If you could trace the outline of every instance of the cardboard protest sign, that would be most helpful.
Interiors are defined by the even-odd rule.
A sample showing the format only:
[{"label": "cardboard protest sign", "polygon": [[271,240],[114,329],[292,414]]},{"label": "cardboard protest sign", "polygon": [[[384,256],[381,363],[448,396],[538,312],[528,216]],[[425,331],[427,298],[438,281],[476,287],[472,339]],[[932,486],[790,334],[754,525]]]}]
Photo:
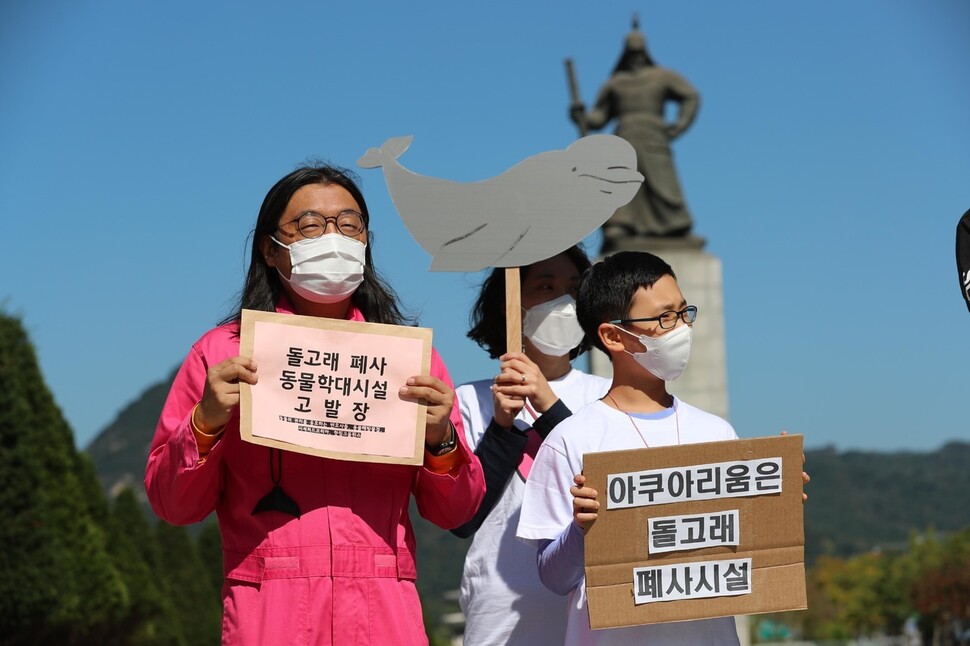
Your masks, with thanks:
[{"label": "cardboard protest sign", "polygon": [[600,511],[585,540],[586,587],[591,627],[595,629],[807,608],[804,563],[804,538],[802,488],[802,439],[800,435],[587,454],[583,457],[587,484],[598,492]]},{"label": "cardboard protest sign", "polygon": [[403,222],[419,245],[432,255],[431,271],[479,271],[488,267],[519,267],[549,258],[580,242],[606,221],[615,211],[633,198],[644,178],[637,170],[636,152],[628,142],[614,135],[593,135],[576,140],[564,150],[549,151],[527,158],[496,177],[476,182],[462,183],[420,175],[405,168],[396,160],[410,147],[412,136],[388,139],[380,148],[370,148],[357,162],[363,168],[382,168],[390,195]]},{"label": "cardboard protest sign", "polygon": [[254,385],[241,384],[240,429],[242,439],[265,446],[343,460],[406,464],[422,464],[426,416],[425,405],[400,398],[397,392],[409,376],[430,373],[432,330],[426,329],[243,310],[240,335],[241,353],[256,360],[259,381]]}]

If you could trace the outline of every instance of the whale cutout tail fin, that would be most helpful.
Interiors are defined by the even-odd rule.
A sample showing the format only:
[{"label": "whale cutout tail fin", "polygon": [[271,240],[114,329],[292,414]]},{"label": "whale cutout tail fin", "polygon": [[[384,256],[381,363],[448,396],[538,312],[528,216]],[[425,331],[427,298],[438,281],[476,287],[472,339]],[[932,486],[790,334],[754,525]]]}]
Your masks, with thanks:
[{"label": "whale cutout tail fin", "polygon": [[357,165],[362,168],[377,168],[382,166],[383,164],[381,157],[380,152],[377,148],[371,147],[366,151],[364,155],[357,160]]},{"label": "whale cutout tail fin", "polygon": [[406,136],[391,138],[385,141],[380,150],[373,147],[368,149],[364,155],[357,161],[357,165],[362,168],[374,168],[383,166],[382,153],[386,153],[391,159],[396,159],[408,149],[413,140],[413,136],[410,135]]},{"label": "whale cutout tail fin", "polygon": [[402,154],[409,148],[413,140],[413,135],[406,135],[408,136],[396,137],[386,140],[382,147],[382,150],[388,153],[393,159],[397,159]]}]

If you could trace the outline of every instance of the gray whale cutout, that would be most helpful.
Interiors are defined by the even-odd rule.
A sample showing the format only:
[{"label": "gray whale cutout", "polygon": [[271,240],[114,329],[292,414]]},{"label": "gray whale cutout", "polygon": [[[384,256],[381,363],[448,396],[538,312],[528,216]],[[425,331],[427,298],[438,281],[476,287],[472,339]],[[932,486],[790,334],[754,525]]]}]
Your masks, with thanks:
[{"label": "gray whale cutout", "polygon": [[591,135],[577,140],[565,149],[546,152],[527,158],[496,177],[475,182],[463,183],[420,175],[402,166],[397,159],[407,150],[413,140],[412,136],[390,138],[379,148],[370,148],[356,163],[363,168],[382,168],[390,196],[407,229],[422,248],[432,256],[431,271],[477,271],[490,267],[511,267],[527,265],[549,258],[580,242],[605,222],[615,211],[633,198],[644,178],[638,171],[635,150],[627,141],[614,135]]}]

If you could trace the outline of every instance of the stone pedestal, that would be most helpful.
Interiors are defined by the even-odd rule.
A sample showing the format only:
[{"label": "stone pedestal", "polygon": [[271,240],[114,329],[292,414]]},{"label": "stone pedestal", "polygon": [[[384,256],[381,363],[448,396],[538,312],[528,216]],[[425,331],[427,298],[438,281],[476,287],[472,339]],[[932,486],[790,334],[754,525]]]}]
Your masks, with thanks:
[{"label": "stone pedestal", "polygon": [[[722,276],[720,260],[702,249],[679,246],[651,245],[645,242],[638,249],[656,254],[670,264],[677,278],[680,288],[688,303],[698,306],[698,316],[693,328],[690,360],[684,373],[678,380],[668,383],[668,390],[683,401],[729,420]],[[591,373],[607,377],[613,374],[609,359],[595,348],[590,354]]]}]

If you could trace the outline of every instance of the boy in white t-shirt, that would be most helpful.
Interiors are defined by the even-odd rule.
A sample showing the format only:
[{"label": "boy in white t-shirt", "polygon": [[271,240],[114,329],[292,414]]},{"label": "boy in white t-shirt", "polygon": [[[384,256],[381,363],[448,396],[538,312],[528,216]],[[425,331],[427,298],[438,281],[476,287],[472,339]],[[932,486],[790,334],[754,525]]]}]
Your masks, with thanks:
[{"label": "boy in white t-shirt", "polygon": [[584,569],[584,535],[597,518],[597,492],[587,487],[582,474],[584,453],[736,439],[736,434],[728,422],[678,400],[667,392],[666,381],[677,379],[686,367],[690,351],[691,329],[698,310],[687,303],[668,264],[653,254],[642,252],[620,252],[592,266],[585,278],[577,300],[578,319],[588,337],[612,359],[614,380],[606,396],[583,407],[554,429],[540,448],[527,481],[517,536],[539,548],[538,563],[540,581],[554,592],[571,596],[565,643],[569,645],[604,644],[696,644],[715,645],[739,643],[732,617],[599,630],[590,629],[586,604]]}]

